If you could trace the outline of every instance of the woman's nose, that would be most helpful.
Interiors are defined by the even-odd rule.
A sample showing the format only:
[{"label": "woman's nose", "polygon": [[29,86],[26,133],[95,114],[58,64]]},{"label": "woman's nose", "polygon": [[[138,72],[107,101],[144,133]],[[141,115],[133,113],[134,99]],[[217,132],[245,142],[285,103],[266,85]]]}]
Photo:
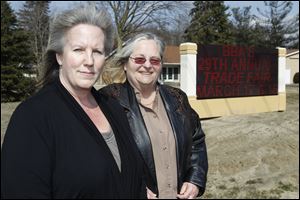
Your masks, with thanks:
[{"label": "woman's nose", "polygon": [[85,63],[83,64],[90,66],[92,66],[94,64],[94,60],[92,52],[86,52],[85,59]]},{"label": "woman's nose", "polygon": [[151,65],[150,60],[146,60],[146,62],[142,65],[146,68],[151,68],[152,67],[152,63]]}]

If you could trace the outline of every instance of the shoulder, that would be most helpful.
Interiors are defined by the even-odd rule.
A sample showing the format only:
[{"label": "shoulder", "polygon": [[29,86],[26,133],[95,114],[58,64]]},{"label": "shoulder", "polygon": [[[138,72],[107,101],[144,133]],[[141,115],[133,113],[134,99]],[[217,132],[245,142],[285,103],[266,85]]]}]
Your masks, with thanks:
[{"label": "shoulder", "polygon": [[171,102],[175,106],[176,110],[182,114],[185,114],[192,117],[196,119],[198,118],[198,115],[191,106],[189,102],[188,98],[185,92],[181,90],[181,89],[166,85],[161,85],[161,90],[167,101]]},{"label": "shoulder", "polygon": [[166,85],[160,85],[162,92],[166,93],[166,94],[175,99],[176,99],[180,102],[186,101],[187,100],[187,96],[185,92],[181,90],[181,89]]},{"label": "shoulder", "polygon": [[[43,88],[33,96],[20,103],[13,113],[11,117],[6,130],[5,137],[3,144],[7,148],[16,148],[20,149],[26,148],[22,154],[22,155],[26,156],[25,153],[35,148],[42,150],[44,145],[47,148],[51,146],[54,132],[51,132],[51,123],[49,117],[50,115],[53,119],[57,119],[57,110],[51,106],[52,98],[53,95],[48,95],[53,93],[52,91],[47,89]],[[28,150],[28,145],[31,147]]]},{"label": "shoulder", "polygon": [[116,83],[108,85],[104,87],[103,87],[96,92],[97,98],[99,99],[98,103],[103,105],[110,110],[119,112],[121,109],[121,107],[119,103],[121,87],[122,87],[122,84]]},{"label": "shoulder", "polygon": [[25,120],[28,116],[28,118],[34,118],[36,119],[44,113],[46,113],[50,110],[54,108],[51,106],[57,97],[57,95],[54,88],[50,86],[45,86],[32,96],[20,103],[16,109],[13,114],[16,115],[20,115],[24,116]]},{"label": "shoulder", "polygon": [[127,123],[127,119],[124,109],[121,105],[119,101],[120,100],[118,91],[118,87],[121,85],[110,85],[98,90],[98,102],[101,107],[102,111],[115,120],[112,121],[117,122],[117,124],[110,124],[112,125],[119,126],[123,126],[125,122],[126,123]]},{"label": "shoulder", "polygon": [[97,91],[100,93],[100,94],[108,97],[117,98],[120,96],[121,90],[124,87],[123,84],[119,83],[114,83],[109,85],[108,85],[104,87]]},{"label": "shoulder", "polygon": [[51,110],[51,104],[52,98],[50,98],[52,92],[48,90],[50,88],[43,88],[35,94],[24,101],[20,103],[14,111],[10,119],[6,132],[5,137],[11,137],[15,139],[20,138],[24,141],[31,140],[33,137],[36,138],[36,136],[41,134],[42,136],[48,135],[47,130],[47,117],[51,111],[52,113],[53,117],[55,112]]}]

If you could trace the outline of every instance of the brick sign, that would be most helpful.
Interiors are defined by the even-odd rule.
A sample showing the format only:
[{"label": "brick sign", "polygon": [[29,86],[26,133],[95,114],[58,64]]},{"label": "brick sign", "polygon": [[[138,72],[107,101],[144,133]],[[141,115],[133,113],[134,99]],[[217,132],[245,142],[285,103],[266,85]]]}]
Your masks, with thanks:
[{"label": "brick sign", "polygon": [[263,49],[252,47],[232,46],[226,45],[222,46],[216,45],[198,45],[197,66],[197,98],[200,99],[217,98],[255,96],[272,95],[278,95],[278,49]]}]

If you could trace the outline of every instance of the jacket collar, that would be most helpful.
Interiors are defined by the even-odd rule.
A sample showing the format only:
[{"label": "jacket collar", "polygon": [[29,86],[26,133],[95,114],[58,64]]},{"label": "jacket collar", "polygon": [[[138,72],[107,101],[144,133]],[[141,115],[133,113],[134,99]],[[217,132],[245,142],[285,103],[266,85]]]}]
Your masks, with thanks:
[{"label": "jacket collar", "polygon": [[[127,80],[124,84],[122,84],[120,92],[120,100],[119,100],[122,106],[126,107],[129,111],[133,104],[138,103],[136,99],[135,93],[133,88]],[[177,110],[179,106],[177,102],[176,103],[176,99],[172,98],[172,95],[168,89],[163,85],[157,82],[157,86],[160,94],[165,105],[167,110],[174,112],[178,112],[178,110]]]},{"label": "jacket collar", "polygon": [[[134,127],[133,132],[134,138],[153,179],[156,183],[156,177],[153,154],[152,153],[152,148],[150,138],[140,111],[138,102],[137,101],[134,90],[127,80],[125,83],[121,85],[119,100],[120,104],[131,113],[132,123]],[[185,119],[184,115],[178,110],[179,106],[178,100],[171,91],[171,88],[157,83],[157,86],[166,110],[169,119],[172,127],[175,139],[176,144],[177,164],[178,173],[179,171],[178,161],[183,158],[179,158],[180,153],[183,149],[181,143],[184,139],[182,133],[186,130],[182,130]]]},{"label": "jacket collar", "polygon": [[128,120],[129,120],[132,131],[134,138],[134,139],[143,158],[144,162],[145,162],[151,177],[156,184],[156,180],[154,160],[152,152],[152,147],[149,135],[139,107],[138,101],[137,101],[134,90],[128,81],[123,84],[122,84],[120,92],[119,101],[122,106],[129,111],[130,116]]}]

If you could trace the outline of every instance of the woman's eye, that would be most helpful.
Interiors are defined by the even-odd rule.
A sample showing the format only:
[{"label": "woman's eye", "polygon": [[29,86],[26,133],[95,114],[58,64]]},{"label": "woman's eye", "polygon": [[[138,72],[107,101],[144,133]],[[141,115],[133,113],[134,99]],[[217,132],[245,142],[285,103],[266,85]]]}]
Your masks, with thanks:
[{"label": "woman's eye", "polygon": [[144,63],[146,60],[145,58],[135,58],[135,61],[139,63],[142,62]]},{"label": "woman's eye", "polygon": [[103,52],[98,50],[93,51],[98,54],[103,55]]}]

